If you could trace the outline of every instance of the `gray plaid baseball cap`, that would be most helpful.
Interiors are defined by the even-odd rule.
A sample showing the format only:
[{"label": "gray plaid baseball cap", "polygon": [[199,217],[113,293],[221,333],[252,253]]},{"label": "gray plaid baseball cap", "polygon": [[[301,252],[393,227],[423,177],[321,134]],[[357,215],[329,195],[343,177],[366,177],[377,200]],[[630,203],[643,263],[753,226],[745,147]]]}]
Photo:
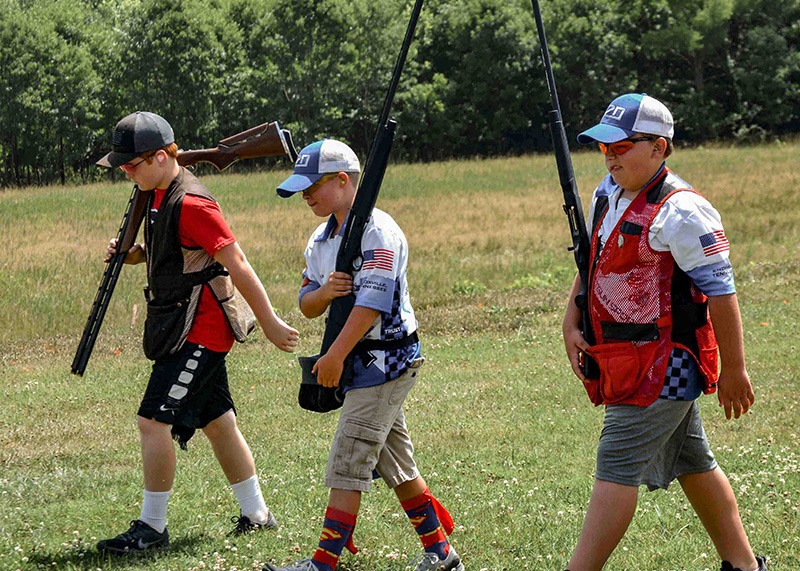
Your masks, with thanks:
[{"label": "gray plaid baseball cap", "polygon": [[110,168],[115,168],[130,161],[143,153],[161,148],[174,143],[174,133],[169,123],[162,117],[154,113],[142,111],[138,111],[125,117],[118,122],[113,132],[112,151],[96,162],[97,165]]}]

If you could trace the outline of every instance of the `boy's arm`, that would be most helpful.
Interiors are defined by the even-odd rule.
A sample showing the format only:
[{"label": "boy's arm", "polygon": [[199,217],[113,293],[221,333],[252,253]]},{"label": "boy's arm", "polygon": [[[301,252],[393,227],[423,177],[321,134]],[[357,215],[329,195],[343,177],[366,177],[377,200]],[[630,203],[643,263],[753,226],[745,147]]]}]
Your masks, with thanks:
[{"label": "boy's arm", "polygon": [[730,420],[732,413],[735,419],[747,412],[754,402],[755,397],[745,364],[742,322],[736,293],[726,295],[712,296],[708,298],[709,311],[719,347],[721,367],[718,383],[718,393],[719,405],[725,409],[726,418]]},{"label": "boy's arm", "polygon": [[233,242],[222,248],[214,255],[214,259],[223,265],[229,273],[234,284],[252,309],[265,335],[275,346],[284,351],[292,353],[297,346],[299,339],[299,332],[288,325],[276,315],[263,285],[255,273],[237,242]]},{"label": "boy's arm", "polygon": [[567,354],[573,371],[581,380],[585,380],[581,364],[582,353],[589,345],[585,340],[581,331],[582,319],[580,311],[575,302],[575,298],[580,290],[580,277],[576,275],[567,305],[562,326],[562,331]]},{"label": "boy's arm", "polygon": [[317,289],[307,292],[300,299],[300,309],[304,316],[310,318],[314,318],[323,314],[327,309],[334,298],[344,296],[350,294],[352,290],[352,276],[344,272],[331,272],[328,277],[327,281]]},{"label": "boy's arm", "polygon": [[338,386],[343,369],[345,359],[359,341],[369,330],[380,314],[377,310],[362,306],[354,306],[343,328],[325,355],[321,356],[311,371],[317,375],[317,382],[321,385],[327,387],[334,387]]}]

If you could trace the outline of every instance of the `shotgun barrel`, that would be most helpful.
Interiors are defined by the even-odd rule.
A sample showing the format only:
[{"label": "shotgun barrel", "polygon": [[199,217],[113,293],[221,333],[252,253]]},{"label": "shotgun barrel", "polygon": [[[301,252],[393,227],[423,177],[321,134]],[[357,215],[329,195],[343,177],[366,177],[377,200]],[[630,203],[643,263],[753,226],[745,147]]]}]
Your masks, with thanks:
[{"label": "shotgun barrel", "polygon": [[[540,42],[541,54],[553,110],[548,113],[558,173],[564,199],[563,208],[567,216],[573,245],[569,248],[573,253],[579,276],[580,290],[575,300],[581,314],[583,336],[589,344],[595,343],[590,321],[587,296],[590,264],[590,242],[573,168],[566,132],[563,124],[554,75],[550,59],[549,50],[538,0],[531,0]],[[599,374],[596,364],[587,354],[583,354],[583,371],[587,378],[597,378]]]},{"label": "shotgun barrel", "polygon": [[72,365],[72,373],[79,376],[83,375],[92,352],[104,318],[128,251],[133,245],[144,216],[146,205],[146,196],[135,185],[120,226],[117,239],[117,252],[109,260],[95,298],[77,350]]}]

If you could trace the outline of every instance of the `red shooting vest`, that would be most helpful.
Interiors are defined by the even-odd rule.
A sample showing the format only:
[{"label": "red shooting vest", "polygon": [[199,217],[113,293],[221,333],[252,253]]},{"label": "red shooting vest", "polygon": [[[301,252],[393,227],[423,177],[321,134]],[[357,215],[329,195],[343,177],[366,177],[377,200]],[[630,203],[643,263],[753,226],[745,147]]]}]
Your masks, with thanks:
[{"label": "red shooting vest", "polygon": [[670,252],[659,252],[650,247],[648,238],[650,226],[658,210],[671,195],[681,191],[696,192],[691,186],[665,167],[634,199],[600,249],[599,232],[602,220],[608,211],[608,197],[599,197],[595,207],[591,246],[591,267],[588,299],[591,323],[597,344],[587,351],[599,364],[601,378],[584,381],[586,390],[595,405],[629,404],[647,407],[655,401],[661,392],[672,350],[676,347],[687,350],[698,364],[706,394],[715,392],[718,375],[717,344],[712,325],[708,317],[707,298],[676,264]]}]

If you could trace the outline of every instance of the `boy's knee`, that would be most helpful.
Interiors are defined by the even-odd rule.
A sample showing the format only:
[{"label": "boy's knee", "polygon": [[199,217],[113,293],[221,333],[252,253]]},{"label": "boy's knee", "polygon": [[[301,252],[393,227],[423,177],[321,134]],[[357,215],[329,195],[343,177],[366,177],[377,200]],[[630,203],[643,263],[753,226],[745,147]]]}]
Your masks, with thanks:
[{"label": "boy's knee", "polygon": [[169,433],[171,426],[153,419],[139,416],[137,418],[137,426],[141,435],[146,436],[159,434],[165,432]]},{"label": "boy's knee", "polygon": [[210,422],[204,427],[202,429],[206,436],[211,440],[218,437],[229,434],[237,429],[236,416],[231,409],[219,417]]}]

